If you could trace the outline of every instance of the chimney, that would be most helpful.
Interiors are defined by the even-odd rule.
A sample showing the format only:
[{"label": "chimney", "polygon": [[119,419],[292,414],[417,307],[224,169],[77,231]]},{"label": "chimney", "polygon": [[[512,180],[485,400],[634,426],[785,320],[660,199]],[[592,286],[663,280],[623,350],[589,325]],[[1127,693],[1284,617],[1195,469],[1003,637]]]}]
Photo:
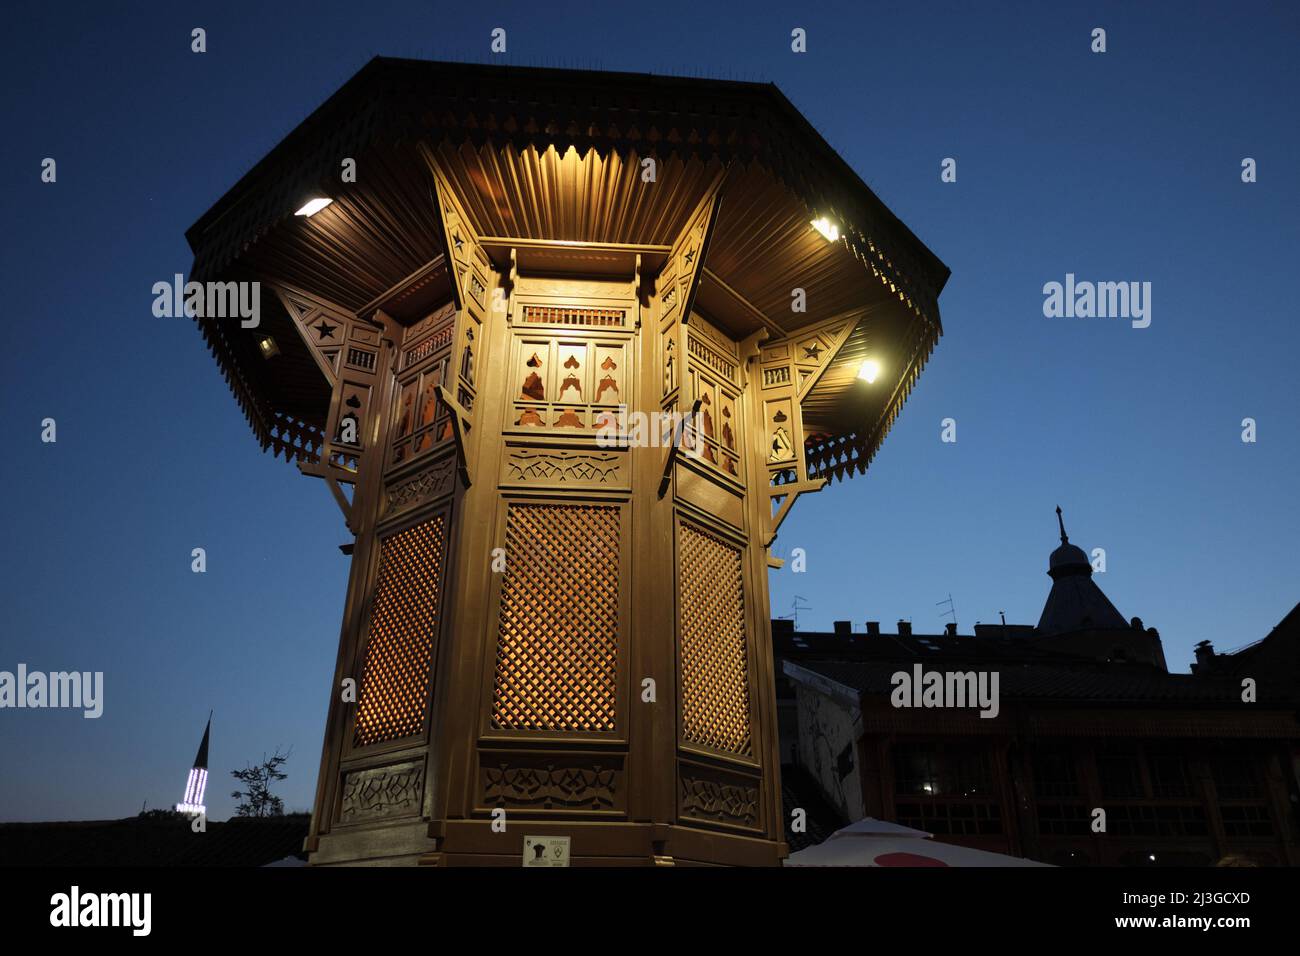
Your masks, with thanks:
[{"label": "chimney", "polygon": [[868,636],[880,636],[880,625],[878,621],[866,621],[866,632]]},{"label": "chimney", "polygon": [[852,637],[852,621],[837,621],[833,622],[835,637],[848,638]]},{"label": "chimney", "polygon": [[907,637],[911,636],[911,623],[900,619],[897,623],[898,633],[899,636]]},{"label": "chimney", "polygon": [[949,637],[957,637],[957,622],[947,622],[945,625],[945,635]]},{"label": "chimney", "polygon": [[1197,669],[1206,668],[1210,667],[1216,655],[1211,642],[1207,639],[1196,644],[1194,649],[1196,661]]}]

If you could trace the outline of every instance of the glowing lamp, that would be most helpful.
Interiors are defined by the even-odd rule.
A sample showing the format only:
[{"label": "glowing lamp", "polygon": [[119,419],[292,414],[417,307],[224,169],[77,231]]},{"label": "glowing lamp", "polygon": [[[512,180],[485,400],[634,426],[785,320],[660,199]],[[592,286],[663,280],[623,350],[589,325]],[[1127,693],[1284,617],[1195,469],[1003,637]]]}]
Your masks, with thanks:
[{"label": "glowing lamp", "polygon": [[810,224],[825,238],[829,241],[835,241],[839,239],[840,235],[838,226],[826,217],[822,217],[812,220]]},{"label": "glowing lamp", "polygon": [[858,372],[858,378],[870,384],[875,382],[880,374],[881,368],[879,362],[873,359],[867,359],[862,362]]},{"label": "glowing lamp", "polygon": [[317,197],[310,200],[295,212],[295,216],[300,216],[311,217],[332,203],[333,199]]}]

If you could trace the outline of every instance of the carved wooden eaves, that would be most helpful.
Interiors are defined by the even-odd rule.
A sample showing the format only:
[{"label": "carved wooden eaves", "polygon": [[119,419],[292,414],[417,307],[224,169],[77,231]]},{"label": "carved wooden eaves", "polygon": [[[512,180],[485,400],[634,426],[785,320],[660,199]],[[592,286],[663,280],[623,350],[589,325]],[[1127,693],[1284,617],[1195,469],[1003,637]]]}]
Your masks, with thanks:
[{"label": "carved wooden eaves", "polygon": [[663,361],[671,366],[665,369],[663,408],[689,408],[695,397],[684,392],[689,389],[689,383],[681,373],[687,351],[686,327],[689,322],[691,309],[704,271],[704,263],[720,205],[722,188],[726,173],[725,168],[717,173],[673,243],[669,253],[655,281],[660,336],[666,353]]},{"label": "carved wooden eaves", "polygon": [[[456,314],[452,360],[447,381],[439,390],[440,398],[451,412],[457,449],[458,471],[462,484],[470,485],[466,446],[467,436],[474,423],[482,340],[482,326],[490,308],[506,308],[508,322],[513,301],[493,296],[498,280],[478,234],[434,153],[423,147],[434,181],[434,200],[450,274]],[[508,284],[512,290],[517,277],[517,258],[512,250]]]},{"label": "carved wooden eaves", "polygon": [[[661,411],[676,409],[690,415],[698,412],[700,404],[696,395],[691,394],[690,379],[685,373],[691,309],[702,277],[709,244],[718,214],[727,169],[721,169],[717,173],[674,242],[655,283],[658,309],[658,337],[662,382]],[[680,430],[671,437],[666,455],[658,493],[661,498],[669,486],[682,437]]]},{"label": "carved wooden eaves", "polygon": [[[782,340],[759,347],[758,370],[766,463],[769,474],[769,493],[773,509],[765,535],[764,546],[770,547],[798,495],[820,490],[826,483],[826,478],[808,479],[802,402],[838,355],[858,322],[859,315],[837,317],[798,330]],[[779,567],[781,562],[769,557],[769,564]]]},{"label": "carved wooden eaves", "polygon": [[356,532],[350,502],[341,485],[356,485],[360,463],[368,449],[376,442],[379,416],[378,373],[387,356],[382,313],[373,320],[363,319],[334,304],[286,286],[271,284],[272,290],[287,311],[298,334],[331,387],[331,398],[318,462],[298,462],[301,473],[325,480],[351,531]]}]

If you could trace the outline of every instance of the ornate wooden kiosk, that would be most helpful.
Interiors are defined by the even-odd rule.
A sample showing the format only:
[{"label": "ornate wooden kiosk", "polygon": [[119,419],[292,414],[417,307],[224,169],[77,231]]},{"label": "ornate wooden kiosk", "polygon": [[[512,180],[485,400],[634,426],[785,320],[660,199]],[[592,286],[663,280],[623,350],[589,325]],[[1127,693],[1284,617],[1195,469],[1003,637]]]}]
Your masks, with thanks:
[{"label": "ornate wooden kiosk", "polygon": [[[796,496],[866,468],[941,333],[936,300],[948,271],[885,207],[772,85],[375,59],[289,136],[189,230],[196,281],[259,281],[261,324],[202,318],[198,323],[261,443],[328,484],[355,538],[309,846],[312,863],[521,864],[525,837],[569,837],[572,864],[776,864],[784,854],[767,585],[775,533]],[[693,413],[677,443],[656,413]],[[311,198],[333,200],[313,216],[292,214]],[[631,440],[606,441],[612,422]]]}]

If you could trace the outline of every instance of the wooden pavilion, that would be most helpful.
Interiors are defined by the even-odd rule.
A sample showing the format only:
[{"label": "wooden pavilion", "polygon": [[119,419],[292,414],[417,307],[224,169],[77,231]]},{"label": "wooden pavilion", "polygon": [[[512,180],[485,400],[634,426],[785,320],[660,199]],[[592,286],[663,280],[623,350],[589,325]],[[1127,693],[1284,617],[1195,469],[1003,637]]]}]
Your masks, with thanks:
[{"label": "wooden pavilion", "polygon": [[[196,320],[259,442],[328,485],[355,540],[308,851],[313,863],[522,864],[525,840],[568,838],[572,864],[776,864],[784,855],[767,580],[776,532],[796,497],[867,468],[941,333],[937,299],[949,273],[771,84],[378,59],[371,62],[268,154],[188,231],[197,282],[259,282],[261,321]],[[632,429],[631,441],[600,440],[637,413],[685,416],[683,429]]]}]

